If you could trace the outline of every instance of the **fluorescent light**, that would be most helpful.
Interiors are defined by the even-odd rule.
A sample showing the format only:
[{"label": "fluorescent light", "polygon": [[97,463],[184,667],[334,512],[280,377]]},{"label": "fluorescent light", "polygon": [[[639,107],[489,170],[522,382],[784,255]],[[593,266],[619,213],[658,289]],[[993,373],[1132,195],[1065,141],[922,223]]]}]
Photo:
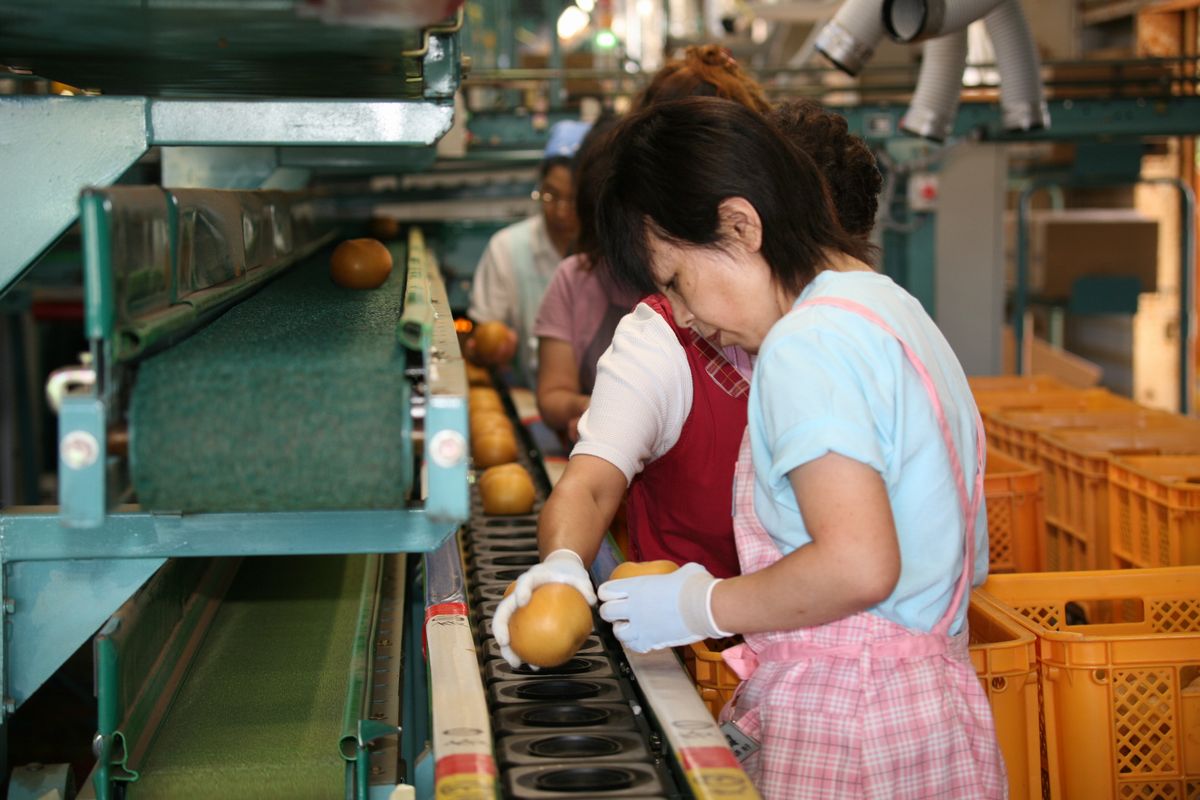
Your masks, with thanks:
[{"label": "fluorescent light", "polygon": [[570,5],[564,9],[557,21],[557,33],[560,39],[569,40],[580,34],[589,25],[589,16],[576,5]]}]

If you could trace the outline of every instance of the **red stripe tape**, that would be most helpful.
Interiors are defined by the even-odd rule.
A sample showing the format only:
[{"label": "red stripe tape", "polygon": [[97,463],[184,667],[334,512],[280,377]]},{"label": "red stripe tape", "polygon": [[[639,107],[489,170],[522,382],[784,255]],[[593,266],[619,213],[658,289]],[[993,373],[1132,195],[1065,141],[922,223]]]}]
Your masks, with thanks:
[{"label": "red stripe tape", "polygon": [[433,616],[448,615],[452,615],[467,616],[467,607],[465,603],[457,602],[446,602],[430,606],[426,609],[425,618],[426,624]]},{"label": "red stripe tape", "polygon": [[[457,616],[466,616],[468,612],[466,604],[459,602],[446,602],[430,606],[426,609],[425,618],[426,627],[431,619],[436,616],[446,615]],[[428,659],[427,640],[427,635],[424,629],[422,631],[422,654],[424,658]]]},{"label": "red stripe tape", "polygon": [[729,748],[712,746],[714,747],[701,747],[683,748],[679,751],[680,759],[685,771],[708,768],[740,768],[740,764]]},{"label": "red stripe tape", "polygon": [[495,761],[491,755],[472,753],[446,755],[437,759],[435,766],[435,782],[460,774],[484,774],[494,777],[496,773]]}]

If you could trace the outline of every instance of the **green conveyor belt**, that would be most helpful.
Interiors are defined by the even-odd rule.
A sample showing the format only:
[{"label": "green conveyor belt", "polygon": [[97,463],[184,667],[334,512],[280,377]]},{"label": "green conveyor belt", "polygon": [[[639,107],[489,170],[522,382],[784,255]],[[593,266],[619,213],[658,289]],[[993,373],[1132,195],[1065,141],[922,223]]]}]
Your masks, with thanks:
[{"label": "green conveyor belt", "polygon": [[131,798],[159,800],[328,799],[345,796],[345,764],[338,750],[364,566],[368,557],[360,556],[251,558],[244,561],[178,694],[145,757],[139,760],[141,778],[128,786]]},{"label": "green conveyor belt", "polygon": [[412,473],[408,384],[404,377],[404,356],[394,334],[404,297],[404,247],[392,246],[395,267],[387,283],[375,290],[348,290],[334,285],[328,276],[329,250],[319,252],[175,347],[154,356],[140,366],[130,406],[131,473],[140,504],[147,509],[191,512],[389,508],[403,507]]}]

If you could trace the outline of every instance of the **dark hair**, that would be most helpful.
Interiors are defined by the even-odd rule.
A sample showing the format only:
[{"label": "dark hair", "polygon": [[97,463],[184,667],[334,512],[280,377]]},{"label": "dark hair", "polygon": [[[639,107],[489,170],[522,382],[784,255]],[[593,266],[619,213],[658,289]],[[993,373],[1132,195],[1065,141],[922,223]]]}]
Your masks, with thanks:
[{"label": "dark hair", "polygon": [[770,108],[762,89],[750,76],[745,73],[725,48],[712,44],[688,47],[683,58],[671,61],[659,70],[634,101],[633,109],[640,109],[653,104],[693,96],[707,96],[728,99],[765,114]]},{"label": "dark hair", "polygon": [[591,269],[600,259],[600,244],[596,221],[597,194],[607,167],[607,147],[610,135],[617,126],[620,117],[611,113],[605,113],[596,120],[581,143],[574,165],[574,182],[576,197],[576,213],[580,226],[575,251],[585,256],[584,269]]},{"label": "dark hair", "polygon": [[768,115],[786,137],[811,157],[827,182],[841,226],[852,236],[867,237],[874,225],[882,183],[882,177],[873,154],[864,140],[850,133],[846,119],[809,99],[782,102]]},{"label": "dark hair", "polygon": [[609,168],[599,196],[598,221],[604,258],[614,278],[631,288],[649,293],[657,290],[651,276],[648,242],[649,233],[683,245],[720,246],[718,209],[724,199],[742,197],[757,210],[763,229],[761,252],[779,286],[797,293],[812,279],[832,249],[867,262],[871,254],[870,244],[845,232],[839,224],[822,175],[810,157],[792,144],[763,116],[737,103],[711,98],[692,98],[650,106],[624,120],[614,133],[608,150]]}]

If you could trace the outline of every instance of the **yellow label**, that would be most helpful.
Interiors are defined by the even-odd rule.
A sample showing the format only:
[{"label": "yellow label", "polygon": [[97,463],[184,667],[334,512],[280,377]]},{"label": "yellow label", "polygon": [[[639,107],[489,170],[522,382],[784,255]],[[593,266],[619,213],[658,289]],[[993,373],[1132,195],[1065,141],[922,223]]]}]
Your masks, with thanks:
[{"label": "yellow label", "polygon": [[731,767],[712,767],[688,771],[686,775],[695,797],[701,800],[708,798],[740,798],[746,800],[757,800],[761,797],[743,770]]},{"label": "yellow label", "polygon": [[495,778],[490,775],[479,773],[468,773],[449,776],[437,782],[435,795],[438,800],[494,800],[496,793]]}]

